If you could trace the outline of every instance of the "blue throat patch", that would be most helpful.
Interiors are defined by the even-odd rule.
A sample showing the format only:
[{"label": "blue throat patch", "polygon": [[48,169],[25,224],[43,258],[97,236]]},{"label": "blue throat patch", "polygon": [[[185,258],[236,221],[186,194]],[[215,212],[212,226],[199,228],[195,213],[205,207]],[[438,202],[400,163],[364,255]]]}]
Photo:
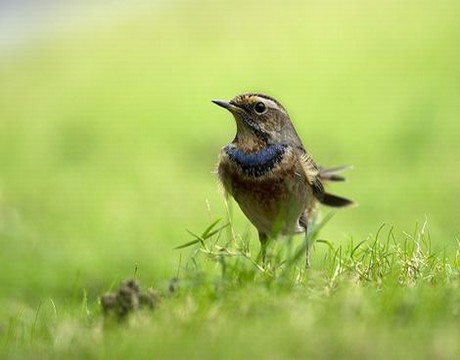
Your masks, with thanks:
[{"label": "blue throat patch", "polygon": [[258,177],[263,175],[272,169],[282,158],[287,148],[287,144],[273,144],[255,153],[246,153],[232,146],[228,146],[224,149],[229,158],[237,164],[243,171],[246,175]]}]

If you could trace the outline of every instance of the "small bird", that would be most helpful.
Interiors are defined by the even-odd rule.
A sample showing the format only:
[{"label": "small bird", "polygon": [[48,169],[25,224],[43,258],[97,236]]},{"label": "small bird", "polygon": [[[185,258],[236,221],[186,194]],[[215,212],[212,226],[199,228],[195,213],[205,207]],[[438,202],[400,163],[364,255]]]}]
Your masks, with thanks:
[{"label": "small bird", "polygon": [[[324,192],[323,181],[341,181],[345,179],[338,174],[349,167],[326,169],[317,166],[303,145],[295,129],[285,108],[275,99],[266,95],[254,93],[247,93],[234,97],[231,101],[211,100],[216,104],[230,111],[236,120],[236,136],[231,143],[222,148],[219,157],[217,174],[226,192],[234,198],[243,212],[258,231],[262,257],[265,264],[267,243],[269,239],[279,234],[288,235],[307,232],[309,220],[316,207],[318,202],[333,207],[345,207],[354,203],[350,200]],[[306,266],[310,265],[310,246],[307,235]]]}]

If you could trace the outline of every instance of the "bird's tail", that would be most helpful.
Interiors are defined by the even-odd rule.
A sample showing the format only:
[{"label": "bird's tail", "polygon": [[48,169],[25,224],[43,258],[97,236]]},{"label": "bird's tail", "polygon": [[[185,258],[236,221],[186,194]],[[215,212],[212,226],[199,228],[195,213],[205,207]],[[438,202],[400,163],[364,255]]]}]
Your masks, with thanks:
[{"label": "bird's tail", "polygon": [[[319,176],[322,181],[345,181],[345,177],[342,176],[341,173],[352,168],[352,166],[343,166],[331,168],[320,168]],[[321,197],[320,202],[325,205],[333,207],[345,207],[350,206],[354,204],[354,202],[348,199],[336,195],[325,193]]]},{"label": "bird's tail", "polygon": [[319,171],[319,176],[321,180],[326,181],[345,181],[345,177],[338,175],[343,172],[352,168],[352,166],[346,165],[347,166],[343,166],[331,168],[320,168]]},{"label": "bird's tail", "polygon": [[339,196],[327,193],[324,193],[320,200],[321,203],[328,206],[333,207],[345,207],[349,206],[354,205],[354,201]]}]

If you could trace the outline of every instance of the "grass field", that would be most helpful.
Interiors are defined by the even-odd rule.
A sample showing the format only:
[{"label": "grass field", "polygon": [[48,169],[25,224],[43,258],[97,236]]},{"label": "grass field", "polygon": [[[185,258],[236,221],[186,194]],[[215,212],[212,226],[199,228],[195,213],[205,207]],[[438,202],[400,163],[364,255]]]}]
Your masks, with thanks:
[{"label": "grass field", "polygon": [[[460,124],[460,2],[452,0],[428,1],[285,1],[277,5],[237,0],[225,4],[210,0],[184,1],[179,0],[135,8],[125,14],[100,13],[104,21],[83,22],[77,29],[38,40],[0,56],[0,279],[0,357],[11,358],[269,358],[399,358],[454,359],[460,351],[460,257],[458,207],[460,196]],[[287,108],[305,145],[318,163],[327,166],[354,164],[346,182],[329,187],[333,192],[355,199],[360,206],[337,212],[316,236],[311,269],[307,273],[293,255],[303,239],[295,238],[274,245],[272,266],[263,270],[256,265],[258,245],[256,233],[234,203],[225,204],[213,173],[219,149],[234,138],[235,126],[230,116],[209,101],[213,98],[227,99],[250,90],[276,96]],[[103,318],[98,297],[134,276],[143,288],[154,287],[163,299],[153,312],[142,310],[120,324]],[[174,248],[194,239],[186,230],[199,234],[218,219],[232,224],[203,243],[180,250]],[[322,207],[320,217],[327,217],[330,210]]]}]

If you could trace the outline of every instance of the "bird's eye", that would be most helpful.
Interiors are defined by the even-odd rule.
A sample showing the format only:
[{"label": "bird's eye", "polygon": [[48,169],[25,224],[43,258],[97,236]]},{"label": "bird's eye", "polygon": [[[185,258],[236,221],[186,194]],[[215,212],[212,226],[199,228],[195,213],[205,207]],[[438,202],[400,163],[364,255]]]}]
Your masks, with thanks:
[{"label": "bird's eye", "polygon": [[257,114],[261,114],[265,112],[266,110],[266,105],[262,102],[257,102],[254,107],[254,109]]}]

